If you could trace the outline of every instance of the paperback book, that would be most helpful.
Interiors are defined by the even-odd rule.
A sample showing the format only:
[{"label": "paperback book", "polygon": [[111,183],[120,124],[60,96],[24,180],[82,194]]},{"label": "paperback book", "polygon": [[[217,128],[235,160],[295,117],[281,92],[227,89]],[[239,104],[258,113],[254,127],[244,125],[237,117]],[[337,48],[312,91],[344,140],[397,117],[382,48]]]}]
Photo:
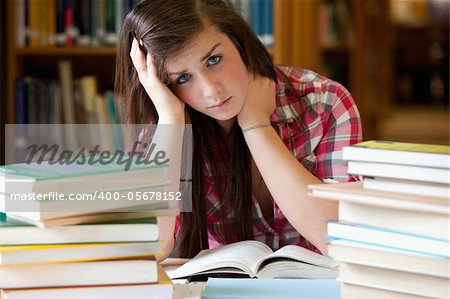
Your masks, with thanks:
[{"label": "paperback book", "polygon": [[158,241],[159,236],[158,227],[156,223],[156,218],[115,221],[105,223],[78,225],[61,226],[44,228],[36,227],[26,223],[12,219],[0,213],[0,245],[10,245],[63,244],[86,243],[136,242],[151,242]]},{"label": "paperback book", "polygon": [[214,249],[203,250],[199,254],[176,270],[171,275],[172,279],[179,278],[183,278],[195,276],[222,275],[238,274],[250,277],[265,278],[336,278],[338,274],[338,270],[337,263],[329,258],[295,245],[288,245],[281,248],[274,252],[270,247],[259,241],[250,240],[230,244]]}]

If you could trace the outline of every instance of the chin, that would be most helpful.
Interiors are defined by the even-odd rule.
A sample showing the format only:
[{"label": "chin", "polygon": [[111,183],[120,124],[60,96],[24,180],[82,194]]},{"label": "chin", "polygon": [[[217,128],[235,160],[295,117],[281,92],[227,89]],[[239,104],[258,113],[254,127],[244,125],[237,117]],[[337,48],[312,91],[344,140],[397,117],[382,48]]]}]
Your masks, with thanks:
[{"label": "chin", "polygon": [[225,128],[231,128],[231,124],[232,126],[237,120],[236,114],[235,116],[226,118],[225,117],[221,118],[215,118],[218,124]]}]

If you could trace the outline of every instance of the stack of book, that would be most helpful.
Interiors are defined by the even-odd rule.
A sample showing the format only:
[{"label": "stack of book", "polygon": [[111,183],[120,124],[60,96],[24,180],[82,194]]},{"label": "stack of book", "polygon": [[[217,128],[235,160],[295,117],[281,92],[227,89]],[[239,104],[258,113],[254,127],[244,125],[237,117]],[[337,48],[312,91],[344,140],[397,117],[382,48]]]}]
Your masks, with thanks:
[{"label": "stack of book", "polygon": [[39,228],[20,221],[8,218],[6,214],[0,212],[0,287],[3,298],[89,298],[101,296],[107,298],[172,298],[172,285],[162,269],[159,269],[154,257],[161,251],[158,240],[158,230],[155,218],[151,218],[90,224],[73,225]]},{"label": "stack of book", "polygon": [[[26,221],[38,226],[49,226],[104,221],[105,217],[104,213],[145,211],[159,211],[156,216],[162,216],[173,213],[177,206],[176,201],[180,195],[172,191],[173,183],[167,178],[168,164],[157,165],[145,163],[138,164],[136,159],[116,155],[106,163],[98,158],[83,156],[84,152],[73,153],[77,158],[71,158],[38,162],[10,164],[0,167],[0,211],[8,212],[8,216]],[[108,220],[113,220],[113,213]]]},{"label": "stack of book", "polygon": [[[0,298],[173,298],[173,286],[163,269],[158,266],[155,258],[160,252],[159,237],[156,216],[174,215],[178,211],[162,198],[166,189],[158,188],[169,183],[162,181],[164,167],[143,166],[124,171],[115,164],[104,166],[71,164],[58,167],[49,163],[9,164],[1,167],[0,228]],[[159,193],[150,200],[150,192]]]},{"label": "stack of book", "polygon": [[362,176],[362,182],[310,186],[311,195],[319,198],[339,201],[339,221],[328,223],[329,255],[340,263],[339,279],[341,283],[342,298],[450,298],[450,208],[449,204],[450,184],[450,146],[412,144],[380,141],[368,141],[344,148],[342,157],[348,161],[348,171],[352,174]]}]

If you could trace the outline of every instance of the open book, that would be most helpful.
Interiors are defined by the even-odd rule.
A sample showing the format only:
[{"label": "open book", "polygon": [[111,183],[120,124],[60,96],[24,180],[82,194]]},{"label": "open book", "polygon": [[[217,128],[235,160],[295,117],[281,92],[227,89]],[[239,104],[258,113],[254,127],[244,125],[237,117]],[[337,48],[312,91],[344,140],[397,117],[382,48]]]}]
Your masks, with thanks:
[{"label": "open book", "polygon": [[251,277],[266,278],[336,278],[338,274],[337,263],[329,258],[295,245],[287,245],[274,252],[270,247],[263,243],[258,241],[249,240],[226,245],[218,248],[203,250],[191,260],[176,270],[171,275],[172,279],[203,275],[234,274],[243,274]]}]

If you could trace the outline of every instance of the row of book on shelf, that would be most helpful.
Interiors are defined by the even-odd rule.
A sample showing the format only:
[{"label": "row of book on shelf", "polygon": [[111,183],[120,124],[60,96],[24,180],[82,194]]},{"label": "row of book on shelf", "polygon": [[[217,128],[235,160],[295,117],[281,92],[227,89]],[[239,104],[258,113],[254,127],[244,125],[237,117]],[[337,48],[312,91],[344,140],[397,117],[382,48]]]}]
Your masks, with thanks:
[{"label": "row of book on shelf", "polygon": [[[165,180],[165,168],[145,165],[135,165],[128,171],[123,171],[122,165],[52,165],[48,163],[7,164],[0,168],[0,204],[0,298],[173,298],[173,284],[165,272],[154,260],[161,251],[156,217],[174,215],[178,212],[177,205],[167,200],[138,201],[134,194],[145,192],[163,193],[170,189],[170,183]],[[91,197],[89,201],[72,203],[68,199],[69,194],[75,198],[81,198],[98,193],[119,195],[120,201],[112,201],[107,198]],[[27,200],[25,206],[15,206],[14,195],[21,193],[23,197],[32,194],[43,194],[46,200],[33,201]]]},{"label": "row of book on shelf", "polygon": [[[111,46],[117,44],[119,32],[125,15],[137,4],[140,0],[16,0],[15,4],[16,14],[17,46],[51,46],[55,45],[64,46],[90,46],[107,45]],[[273,0],[234,0],[233,3],[238,11],[245,19],[266,46],[273,46]]]},{"label": "row of book on shelf", "polygon": [[449,298],[450,274],[450,204],[450,146],[426,145],[379,141],[367,141],[343,149],[343,158],[348,161],[348,171],[352,174],[362,176],[362,182],[310,186],[310,192],[313,197],[330,200],[339,201],[339,221],[328,223],[328,253],[339,265],[339,280],[341,284],[341,294],[343,299],[354,298]]},{"label": "row of book on shelf", "polygon": [[[15,147],[6,153],[16,156],[6,161],[24,161],[25,152],[23,145],[29,143],[31,136],[46,136],[60,144],[65,144],[72,148],[80,144],[95,144],[99,143],[102,149],[111,150],[123,148],[124,142],[124,137],[119,124],[119,116],[121,107],[119,101],[112,90],[99,91],[97,78],[91,75],[73,78],[72,63],[67,60],[60,60],[58,64],[58,79],[42,79],[31,77],[17,77],[15,85],[15,117],[17,128],[14,132],[14,142],[9,145]],[[61,124],[72,125],[85,125],[84,130],[75,130],[70,126],[61,126]]]},{"label": "row of book on shelf", "polygon": [[140,0],[16,0],[15,4],[17,36],[16,37],[18,46],[50,46],[57,45],[70,46],[75,45],[84,46],[115,45],[117,42],[118,34],[125,14],[133,8]]},{"label": "row of book on shelf", "polygon": [[318,39],[320,44],[324,47],[345,44],[350,44],[353,38],[352,36],[351,23],[352,19],[348,1],[344,0],[340,0],[336,1],[321,1],[318,5]]},{"label": "row of book on shelf", "polygon": [[83,76],[79,78],[74,78],[73,75],[72,63],[67,60],[62,60],[58,62],[58,78],[52,79],[41,79],[33,77],[17,77],[15,87],[15,115],[16,123],[21,124],[59,124],[63,123],[74,124],[102,123],[109,124],[118,122],[116,114],[116,108],[114,94],[112,90],[106,90],[103,94],[99,92],[97,78],[92,75]]}]

